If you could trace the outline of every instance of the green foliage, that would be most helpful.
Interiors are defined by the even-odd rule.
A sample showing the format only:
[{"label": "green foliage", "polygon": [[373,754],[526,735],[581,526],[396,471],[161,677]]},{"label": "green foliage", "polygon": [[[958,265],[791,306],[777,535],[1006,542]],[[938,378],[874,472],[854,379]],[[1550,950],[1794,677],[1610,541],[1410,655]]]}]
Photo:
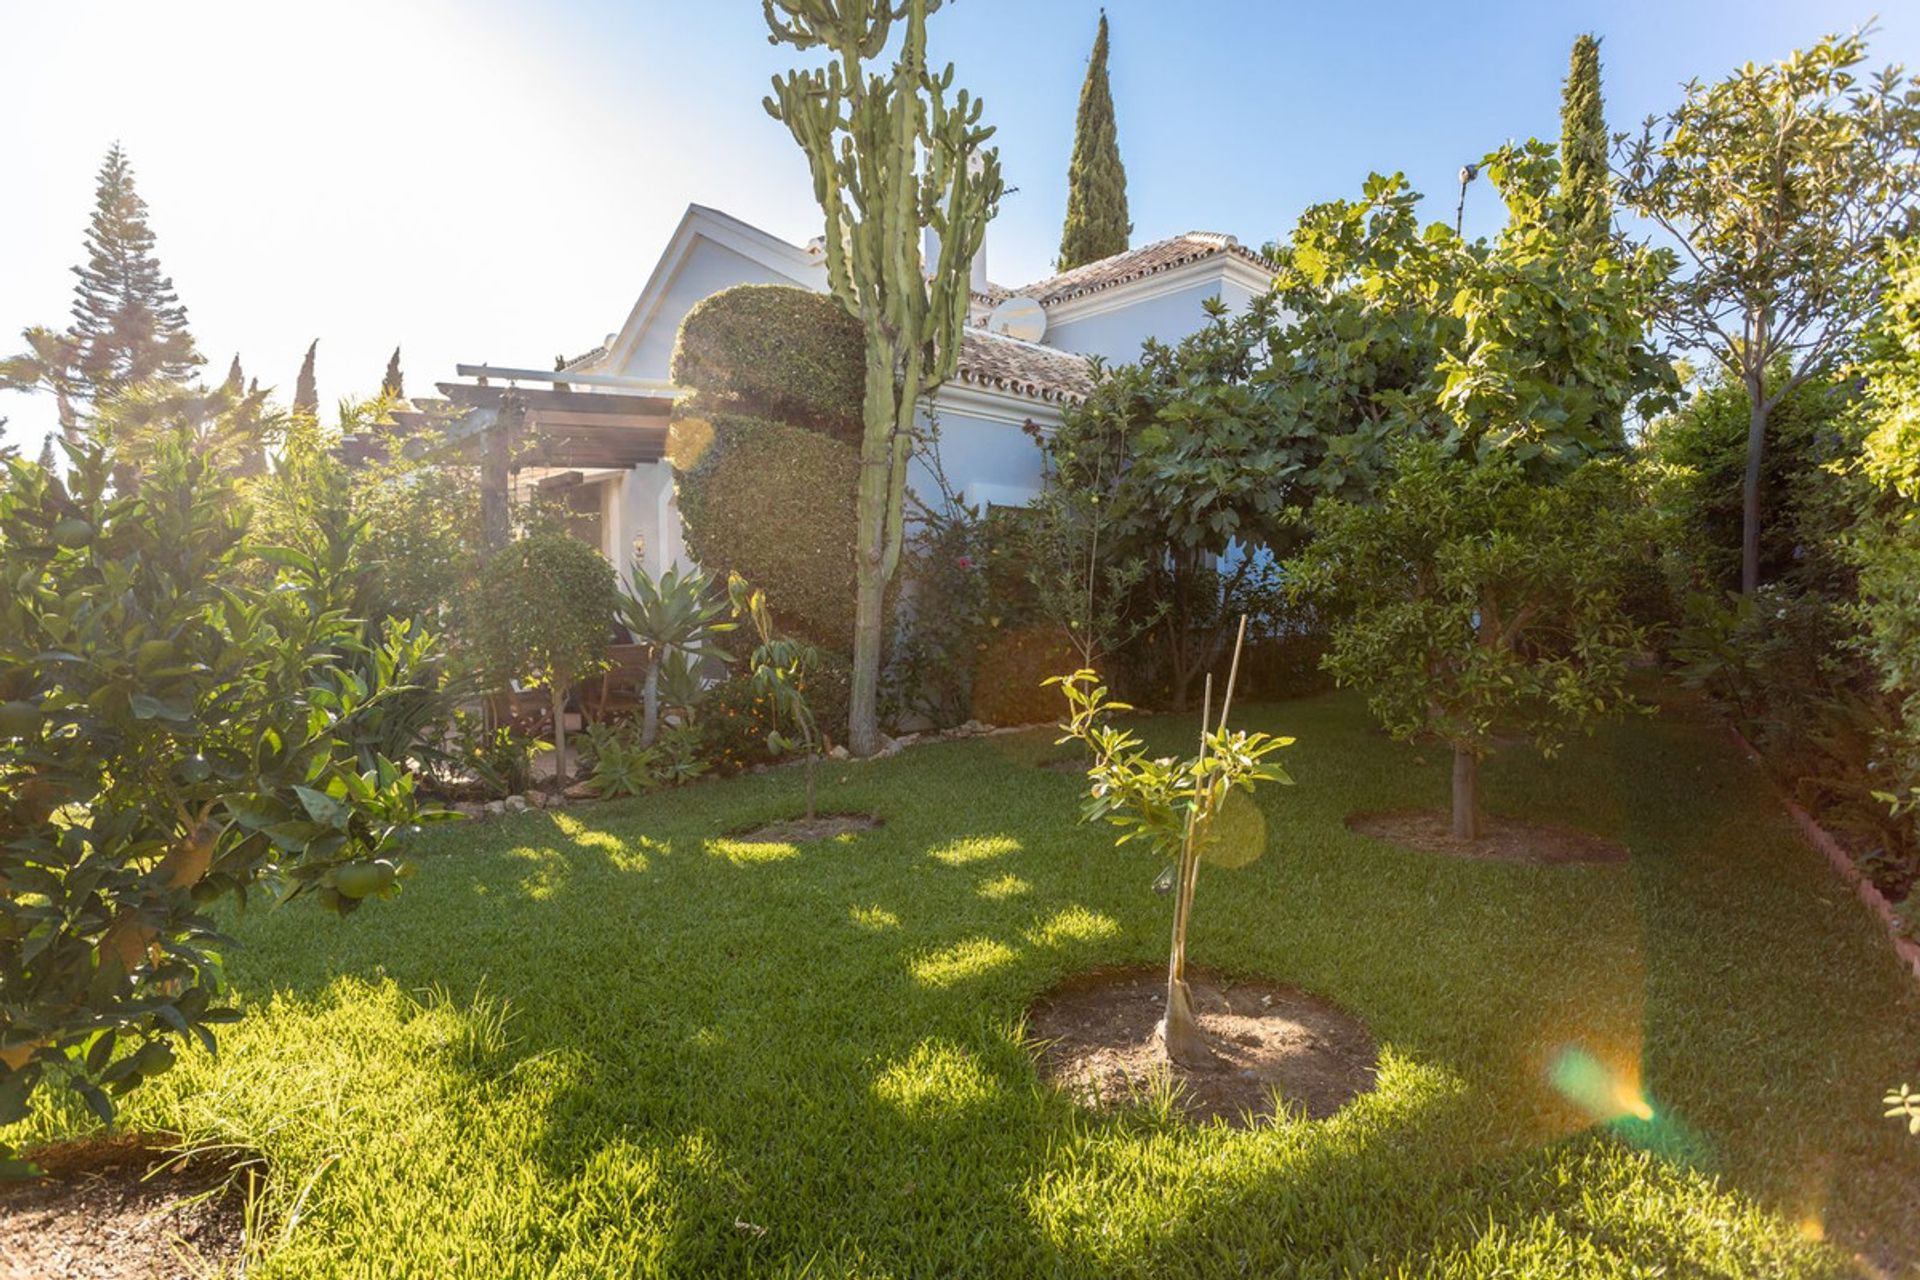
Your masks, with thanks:
[{"label": "green foliage", "polygon": [[750,684],[763,701],[772,725],[765,742],[769,753],[776,757],[795,752],[803,753],[807,763],[807,819],[815,817],[814,765],[817,755],[827,746],[806,691],[806,670],[820,661],[817,649],[803,642],[777,634],[763,594],[735,575],[728,581],[728,595],[736,618],[744,619],[758,643],[747,659]]},{"label": "green foliage", "polygon": [[1619,157],[1621,202],[1682,244],[1687,265],[1667,286],[1655,317],[1678,348],[1708,353],[1748,395],[1748,456],[1743,479],[1742,591],[1754,591],[1760,580],[1761,489],[1770,413],[1803,382],[1824,376],[1846,358],[1881,301],[1884,243],[1912,213],[1920,186],[1920,94],[1898,66],[1863,75],[1867,36],[1831,36],[1774,64],[1747,64],[1713,85],[1689,84],[1682,104],[1623,144]]},{"label": "green foliage", "polygon": [[612,632],[617,601],[617,579],[611,566],[597,549],[557,529],[536,529],[495,552],[486,563],[478,602],[482,610],[476,624],[488,671],[500,685],[512,677],[550,690],[556,756],[565,759],[564,706],[573,683],[601,667]]},{"label": "green foliage", "polygon": [[1128,212],[1125,171],[1118,148],[1114,109],[1108,77],[1109,30],[1106,14],[1102,11],[1077,111],[1074,143],[1068,173],[1068,203],[1057,267],[1062,272],[1127,250],[1132,228]]},{"label": "green foliage", "polygon": [[222,941],[205,905],[263,887],[283,898],[311,894],[339,913],[393,890],[399,855],[419,828],[413,777],[367,747],[390,738],[382,721],[431,669],[432,649],[403,629],[374,640],[345,607],[330,564],[303,554],[244,545],[246,508],[184,435],[157,444],[137,473],[98,449],[70,449],[67,477],[12,459],[0,490],[0,880],[0,1124],[18,1119],[32,1090],[49,1075],[71,1084],[104,1119],[113,1112],[105,1087],[122,1094],[173,1061],[166,1038],[194,1036],[211,1049],[213,1026],[236,1016],[220,1006]]},{"label": "green foliage", "polygon": [[1908,243],[1895,252],[1886,315],[1868,360],[1862,415],[1868,424],[1860,468],[1871,489],[1850,549],[1859,574],[1859,617],[1865,631],[1865,652],[1876,673],[1881,690],[1895,703],[1897,719],[1881,743],[1886,769],[1879,791],[1904,810],[1920,810],[1920,247]]},{"label": "green foliage", "polygon": [[[854,565],[857,582],[849,743],[855,754],[868,755],[879,745],[877,708],[887,592],[903,551],[906,487],[922,400],[953,374],[971,305],[971,267],[1004,188],[997,151],[986,145],[994,130],[980,123],[984,105],[963,88],[952,95],[953,67],[934,74],[926,61],[926,21],[939,0],[764,0],[772,42],[827,53],[826,65],[778,76],[764,105],[806,153],[825,223],[824,248],[829,290],[849,315],[860,321],[866,343]],[[889,50],[896,21],[904,26],[890,69],[882,75],[866,65]],[[939,236],[937,258],[925,262],[920,240],[927,229]]]},{"label": "green foliage", "polygon": [[1153,603],[1141,612],[1156,619],[1155,641],[1178,708],[1184,705],[1197,674],[1220,653],[1230,622],[1224,604],[1259,566],[1253,554],[1240,555],[1222,577],[1215,564],[1231,549],[1281,546],[1297,527],[1297,509],[1309,500],[1301,481],[1323,445],[1255,386],[1265,365],[1264,338],[1276,315],[1264,298],[1236,316],[1212,301],[1206,326],[1174,346],[1148,340],[1138,363],[1097,370],[1095,388],[1084,402],[1069,409],[1045,446],[1054,496],[1043,509],[1043,535],[1063,528],[1071,541],[1105,532],[1104,548],[1092,547],[1087,565],[1073,564],[1069,580],[1043,579],[1045,593],[1063,602],[1088,589],[1087,630],[1120,631],[1112,603],[1135,578]]},{"label": "green foliage", "polygon": [[[526,792],[532,784],[532,759],[534,752],[548,744],[512,723],[490,724],[486,715],[457,709],[450,719],[444,748],[430,763],[437,769],[445,766],[469,775],[478,782],[482,796],[492,799]],[[450,788],[454,780],[435,777],[441,786]]]},{"label": "green foliage", "polygon": [[749,284],[727,288],[697,303],[682,321],[671,363],[671,379],[700,393],[701,404],[714,411],[769,419],[817,430],[857,447],[861,438],[861,409],[865,377],[864,335],[859,322],[830,296],[799,287]]},{"label": "green foliage", "polygon": [[[1851,594],[1851,574],[1840,552],[1840,540],[1855,518],[1856,482],[1837,471],[1859,452],[1859,439],[1848,412],[1855,393],[1847,382],[1822,379],[1804,383],[1779,403],[1768,419],[1769,443],[1762,486],[1762,505],[1769,517],[1760,542],[1760,581],[1836,599]],[[1741,479],[1746,462],[1749,407],[1745,387],[1720,375],[1699,388],[1680,409],[1652,421],[1640,449],[1659,477],[1652,496],[1668,528],[1666,540],[1670,572],[1680,590],[1733,591],[1740,586],[1742,522]],[[1785,364],[1776,364],[1771,381],[1785,380]]]},{"label": "green foliage", "polygon": [[617,588],[614,571],[595,548],[557,530],[537,530],[498,550],[486,566],[482,590],[489,619],[489,648],[492,670],[501,678],[520,678],[537,685],[564,687],[595,670],[604,658],[616,612]]},{"label": "green foliage", "polygon": [[1609,136],[1605,121],[1598,38],[1585,32],[1576,39],[1571,51],[1561,110],[1562,131],[1559,151],[1560,177],[1557,210],[1563,229],[1571,240],[1596,245],[1604,244],[1612,234],[1612,200],[1609,188]]},{"label": "green foliage", "polygon": [[388,362],[381,381],[380,396],[387,401],[395,402],[405,398],[404,377],[401,365],[401,348],[396,346]]},{"label": "green foliage", "polygon": [[1523,731],[1546,752],[1566,735],[1633,706],[1625,687],[1628,662],[1645,641],[1619,605],[1624,567],[1646,536],[1619,463],[1591,461],[1550,486],[1529,482],[1516,462],[1498,457],[1479,462],[1448,457],[1438,445],[1410,445],[1395,458],[1395,473],[1374,504],[1324,501],[1312,516],[1316,538],[1286,570],[1292,590],[1329,610],[1336,619],[1326,666],[1342,684],[1361,687],[1381,724],[1398,738],[1436,737],[1477,760],[1488,753],[1497,729]]},{"label": "green foliage", "polygon": [[676,471],[677,494],[689,553],[713,581],[735,574],[768,584],[769,602],[790,629],[818,645],[843,649],[854,628],[856,578],[854,561],[856,492],[860,467],[857,453],[843,442],[799,427],[757,418],[721,415],[680,419],[674,424],[672,458]]}]

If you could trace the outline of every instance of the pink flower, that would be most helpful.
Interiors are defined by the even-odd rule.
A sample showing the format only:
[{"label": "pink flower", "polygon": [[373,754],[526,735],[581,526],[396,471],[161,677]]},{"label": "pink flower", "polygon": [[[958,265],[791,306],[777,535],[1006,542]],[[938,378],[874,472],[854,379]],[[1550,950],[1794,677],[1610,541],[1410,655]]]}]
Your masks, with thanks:
[{"label": "pink flower", "polygon": [[955,563],[958,568],[965,570],[973,568],[973,561],[971,557],[963,555],[956,559]]}]

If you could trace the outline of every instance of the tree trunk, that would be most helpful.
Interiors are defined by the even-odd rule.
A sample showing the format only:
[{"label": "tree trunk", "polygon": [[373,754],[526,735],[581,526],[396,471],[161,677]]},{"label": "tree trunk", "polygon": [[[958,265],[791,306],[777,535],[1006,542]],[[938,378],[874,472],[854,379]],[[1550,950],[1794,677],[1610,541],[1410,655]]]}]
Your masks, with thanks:
[{"label": "tree trunk", "polygon": [[1200,858],[1189,848],[1184,854],[1177,870],[1174,919],[1170,952],[1165,1013],[1160,1028],[1163,1049],[1170,1061],[1189,1066],[1199,1065],[1211,1059],[1212,1055],[1193,1012],[1190,989],[1185,978],[1186,942],[1191,904],[1196,886]]},{"label": "tree trunk", "polygon": [[863,433],[856,513],[856,613],[849,711],[848,749],[856,756],[870,756],[878,747],[877,701],[884,622],[884,599],[886,583],[886,540],[892,471],[892,448],[900,411],[889,352],[874,350],[870,344],[863,408]]},{"label": "tree trunk", "polygon": [[1761,495],[1768,415],[1764,400],[1764,387],[1749,384],[1750,418],[1745,472],[1743,482],[1741,574],[1742,595],[1751,595],[1759,587],[1761,519]]},{"label": "tree trunk", "polygon": [[1452,834],[1456,839],[1477,840],[1481,833],[1478,787],[1479,758],[1471,749],[1457,745],[1454,749],[1452,784]]},{"label": "tree trunk", "polygon": [[806,756],[806,820],[810,822],[816,817],[816,773],[818,750],[810,747]]},{"label": "tree trunk", "polygon": [[659,721],[659,677],[660,659],[658,651],[654,650],[649,658],[643,689],[643,717],[641,747],[651,747],[657,739]]},{"label": "tree trunk", "polygon": [[554,773],[556,790],[564,791],[568,781],[566,747],[565,710],[565,685],[556,678],[550,686],[554,737]]}]

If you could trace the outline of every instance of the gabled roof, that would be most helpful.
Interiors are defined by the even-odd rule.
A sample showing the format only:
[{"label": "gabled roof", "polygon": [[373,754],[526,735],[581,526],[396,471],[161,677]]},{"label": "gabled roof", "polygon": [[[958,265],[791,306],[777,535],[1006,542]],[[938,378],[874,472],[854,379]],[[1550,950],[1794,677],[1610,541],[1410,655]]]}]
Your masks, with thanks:
[{"label": "gabled roof", "polygon": [[1208,232],[1188,232],[1092,262],[1014,290],[1014,295],[1032,298],[1043,306],[1050,306],[1116,287],[1212,257],[1227,255],[1270,271],[1274,264],[1241,244],[1234,236]]},{"label": "gabled roof", "polygon": [[812,282],[824,272],[822,255],[810,249],[796,246],[717,209],[690,202],[674,234],[608,351],[598,356],[567,362],[570,371],[578,364],[621,366],[630,356],[668,288],[677,269],[696,239],[704,238],[732,250],[802,287],[818,287]]},{"label": "gabled roof", "polygon": [[1081,401],[1091,391],[1093,383],[1089,362],[1083,356],[970,327],[963,332],[956,374],[957,381],[986,389],[999,390],[1057,404]]}]

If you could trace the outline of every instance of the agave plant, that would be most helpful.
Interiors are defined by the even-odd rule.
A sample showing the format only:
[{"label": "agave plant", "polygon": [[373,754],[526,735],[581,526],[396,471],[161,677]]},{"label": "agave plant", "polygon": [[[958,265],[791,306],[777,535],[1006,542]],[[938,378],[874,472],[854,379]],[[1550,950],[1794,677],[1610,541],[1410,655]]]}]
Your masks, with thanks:
[{"label": "agave plant", "polygon": [[656,580],[636,563],[632,575],[632,590],[623,592],[619,603],[620,620],[647,650],[640,746],[650,747],[658,737],[662,664],[672,655],[691,658],[709,649],[714,636],[734,629],[727,598],[711,590],[707,577],[698,567],[684,574],[672,566]]}]

